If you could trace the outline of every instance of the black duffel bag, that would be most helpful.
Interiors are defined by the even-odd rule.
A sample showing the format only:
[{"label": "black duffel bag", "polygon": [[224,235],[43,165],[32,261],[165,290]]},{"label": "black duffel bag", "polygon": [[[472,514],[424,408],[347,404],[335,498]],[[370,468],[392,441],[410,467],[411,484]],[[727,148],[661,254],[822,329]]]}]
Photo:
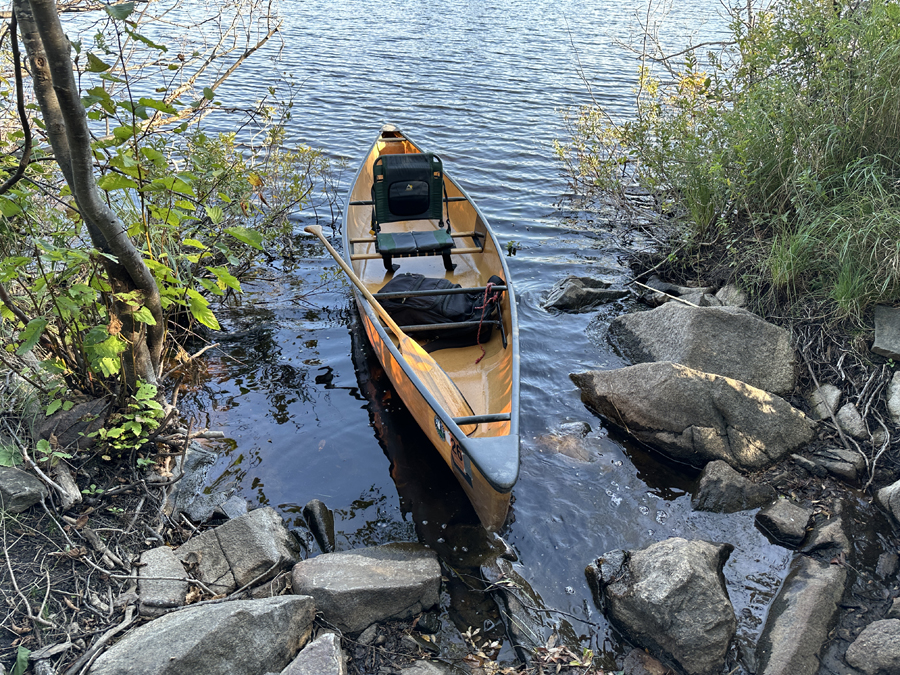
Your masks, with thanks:
[{"label": "black duffel bag", "polygon": [[[493,322],[499,314],[497,305],[503,292],[487,292],[487,307],[483,309],[486,294],[482,291],[441,295],[430,295],[378,300],[399,326],[428,325],[470,322],[474,325],[453,329],[437,329],[433,331],[416,331],[413,337],[433,340],[423,347],[429,352],[444,348],[469,346],[488,342],[492,336]],[[419,274],[397,274],[378,293],[400,293],[461,288],[460,284],[454,284],[444,278],[432,278]],[[497,286],[504,286],[505,282],[498,276],[492,276],[488,283]]]}]

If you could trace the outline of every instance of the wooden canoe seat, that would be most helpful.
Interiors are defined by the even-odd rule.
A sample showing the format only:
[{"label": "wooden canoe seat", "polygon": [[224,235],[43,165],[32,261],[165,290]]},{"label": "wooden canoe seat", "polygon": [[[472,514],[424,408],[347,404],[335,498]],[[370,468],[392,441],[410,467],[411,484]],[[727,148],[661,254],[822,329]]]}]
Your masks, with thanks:
[{"label": "wooden canoe seat", "polygon": [[[452,263],[450,253],[454,246],[450,231],[449,210],[445,220],[442,196],[446,198],[441,159],[431,153],[389,154],[378,157],[373,164],[373,185],[372,189],[373,217],[372,228],[375,234],[375,248],[388,272],[396,271],[399,267],[391,262],[394,258],[442,255],[445,270],[452,271],[457,266]],[[400,232],[382,232],[382,224],[401,222],[408,223],[419,220],[438,221],[436,229],[433,225],[424,229],[410,229]]]}]

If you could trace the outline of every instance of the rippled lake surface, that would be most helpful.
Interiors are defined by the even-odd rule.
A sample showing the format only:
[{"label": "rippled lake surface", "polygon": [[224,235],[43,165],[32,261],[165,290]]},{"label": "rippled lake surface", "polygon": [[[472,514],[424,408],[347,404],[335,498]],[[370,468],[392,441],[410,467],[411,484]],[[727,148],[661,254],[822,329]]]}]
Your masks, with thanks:
[{"label": "rippled lake surface", "polygon": [[[441,155],[446,168],[482,207],[502,243],[514,242],[519,251],[508,261],[520,303],[522,470],[504,537],[520,556],[516,568],[547,606],[567,613],[548,616],[548,623],[569,624],[568,634],[612,658],[621,648],[591,600],[583,569],[594,558],[612,549],[642,547],[674,535],[740,544],[725,568],[729,591],[737,612],[742,642],[753,639],[790,560],[786,550],[770,546],[754,528],[751,514],[724,516],[691,512],[689,492],[697,478],[624,441],[584,408],[568,373],[624,365],[605,342],[605,327],[613,317],[631,307],[627,300],[587,314],[553,314],[540,308],[543,293],[566,274],[590,274],[622,287],[627,281],[626,252],[651,243],[621,234],[614,212],[577,212],[566,206],[567,187],[551,143],[566,136],[560,110],[597,100],[615,115],[628,115],[639,64],[636,56],[616,45],[636,35],[638,18],[646,19],[647,6],[634,0],[481,2],[400,0],[339,2],[311,0],[286,4],[281,47],[259,55],[222,94],[222,99],[257,100],[260,86],[283,72],[303,83],[296,100],[287,143],[308,143],[345,162],[344,188],[383,123],[395,123],[421,145]],[[297,266],[269,270],[263,278],[246,286],[241,306],[222,314],[221,350],[210,352],[202,383],[187,401],[201,425],[224,430],[229,439],[213,472],[213,487],[231,486],[254,504],[274,506],[299,528],[303,504],[316,497],[335,510],[339,549],[417,538],[438,549],[450,564],[469,565],[487,541],[453,479],[397,400],[372,354],[359,342],[347,284],[319,281],[335,267],[321,247],[306,239]],[[661,22],[661,38],[675,50],[687,43],[718,39],[724,23],[716,0],[693,0],[676,5]],[[578,459],[556,452],[550,436],[562,423],[585,420],[591,427]],[[450,614],[461,623],[482,621],[454,598]]]}]

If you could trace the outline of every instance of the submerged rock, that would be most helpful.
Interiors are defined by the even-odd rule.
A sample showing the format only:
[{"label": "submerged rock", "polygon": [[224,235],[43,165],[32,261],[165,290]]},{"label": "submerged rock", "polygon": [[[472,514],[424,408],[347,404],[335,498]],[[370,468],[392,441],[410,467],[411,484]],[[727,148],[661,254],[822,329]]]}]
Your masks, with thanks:
[{"label": "submerged rock", "polygon": [[699,467],[720,458],[737,469],[755,470],[767,467],[812,438],[812,424],[808,418],[782,399],[739,381],[694,370],[678,364],[663,362],[638,365],[611,371],[592,371],[570,375],[582,392],[582,401],[642,441],[657,447],[677,460]]},{"label": "submerged rock", "polygon": [[635,552],[613,551],[599,558],[586,569],[587,578],[597,601],[613,624],[634,644],[646,648],[664,661],[671,661],[689,675],[716,675],[721,672],[738,624],[725,587],[723,567],[733,549],[731,545],[671,538]]},{"label": "submerged rock", "polygon": [[393,618],[409,618],[438,604],[441,579],[441,570],[435,552],[421,545],[409,543],[395,543],[370,548],[327,554],[299,562],[294,566],[292,577],[293,592],[314,597],[317,610],[323,614],[325,620],[344,632],[359,633],[373,623]]},{"label": "submerged rock", "polygon": [[514,568],[508,560],[498,558],[481,566],[482,577],[490,586],[492,595],[497,605],[507,633],[520,659],[527,662],[534,649],[545,645],[549,636],[549,631],[546,625],[546,614],[540,611],[543,607],[543,603],[531,586]]},{"label": "submerged rock", "polygon": [[736,471],[727,462],[717,460],[705,465],[697,489],[692,499],[692,505],[695,510],[722,513],[730,513],[757,508],[776,499],[776,491],[770,486],[753,483]]},{"label": "submerged rock", "polygon": [[795,559],[792,568],[779,593],[770,607],[766,623],[757,645],[758,672],[762,675],[814,675],[819,669],[819,654],[837,617],[839,603],[844,590],[847,575],[844,567],[802,556]]},{"label": "submerged rock", "polygon": [[576,312],[588,311],[598,305],[613,301],[630,295],[630,291],[623,289],[610,289],[608,283],[594,278],[570,275],[556,283],[550,290],[543,304],[544,309],[555,309],[563,311]]},{"label": "submerged rock", "polygon": [[140,664],[139,671],[161,675],[196,675],[200,673],[215,673],[219,675],[244,675],[283,669],[310,636],[315,610],[312,598],[303,596],[282,596],[270,599],[233,601],[220,604],[190,607],[169,614],[143,625],[132,631],[99,657],[90,670],[91,675],[130,675],[136,672],[136,664]]},{"label": "submerged rock", "polygon": [[768,392],[787,393],[793,390],[795,382],[794,354],[790,334],[784,329],[768,323],[746,310],[732,307],[691,307],[674,301],[650,311],[621,315],[610,324],[609,337],[632,362],[669,361],[697,370],[738,380]]}]

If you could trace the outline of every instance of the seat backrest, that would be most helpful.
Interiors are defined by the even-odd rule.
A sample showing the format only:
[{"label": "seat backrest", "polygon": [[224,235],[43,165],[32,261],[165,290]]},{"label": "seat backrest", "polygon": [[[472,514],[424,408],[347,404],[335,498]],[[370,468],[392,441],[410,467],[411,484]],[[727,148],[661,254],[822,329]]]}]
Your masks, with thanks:
[{"label": "seat backrest", "polygon": [[373,166],[373,189],[374,217],[376,228],[380,223],[425,219],[438,219],[443,226],[442,209],[443,174],[441,159],[430,152],[418,154],[395,154],[383,155],[376,159]]}]

